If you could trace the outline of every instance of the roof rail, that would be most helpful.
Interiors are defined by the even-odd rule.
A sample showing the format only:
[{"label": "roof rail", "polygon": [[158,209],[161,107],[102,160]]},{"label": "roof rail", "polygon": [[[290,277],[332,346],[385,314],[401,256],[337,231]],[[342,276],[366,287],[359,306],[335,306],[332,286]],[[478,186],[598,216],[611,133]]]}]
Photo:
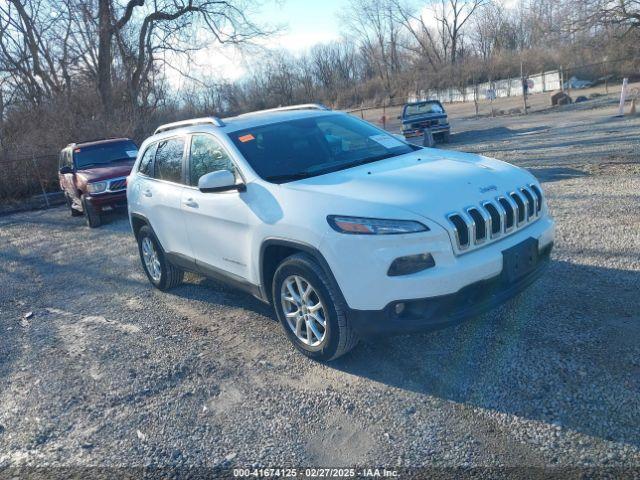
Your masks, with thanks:
[{"label": "roof rail", "polygon": [[302,110],[331,110],[330,108],[322,104],[318,103],[309,103],[307,104],[303,104],[280,107],[249,112],[239,115],[241,117],[255,114],[260,113],[265,113],[281,111]]},{"label": "roof rail", "polygon": [[226,125],[221,119],[217,117],[212,116],[208,117],[197,118],[179,121],[162,125],[161,125],[155,130],[154,135],[162,132],[183,127],[208,124],[218,127],[222,127]]}]

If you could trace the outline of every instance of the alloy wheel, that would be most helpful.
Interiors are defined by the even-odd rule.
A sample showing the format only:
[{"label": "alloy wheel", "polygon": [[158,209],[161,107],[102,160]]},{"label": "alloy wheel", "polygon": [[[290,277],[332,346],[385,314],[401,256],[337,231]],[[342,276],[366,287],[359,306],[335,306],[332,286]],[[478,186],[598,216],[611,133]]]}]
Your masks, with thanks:
[{"label": "alloy wheel", "polygon": [[326,336],[326,317],[325,308],[317,292],[309,282],[299,275],[291,275],[284,280],[281,287],[281,303],[287,323],[298,339],[306,345],[313,347],[320,345]]},{"label": "alloy wheel", "polygon": [[153,242],[149,237],[145,236],[142,240],[141,245],[144,263],[150,276],[155,282],[159,282],[161,278],[161,267],[158,253]]}]

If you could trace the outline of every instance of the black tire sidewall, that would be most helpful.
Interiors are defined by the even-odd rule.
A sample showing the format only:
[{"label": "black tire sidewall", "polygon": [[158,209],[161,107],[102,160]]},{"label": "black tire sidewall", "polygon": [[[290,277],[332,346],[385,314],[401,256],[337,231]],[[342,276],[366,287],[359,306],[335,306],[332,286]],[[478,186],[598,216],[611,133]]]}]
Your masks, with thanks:
[{"label": "black tire sidewall", "polygon": [[[143,269],[150,283],[161,290],[165,288],[167,279],[167,268],[164,253],[151,228],[147,226],[142,226],[137,235],[139,254]],[[156,250],[160,262],[161,272],[160,280],[157,282],[153,279],[145,264],[142,248],[142,240],[146,237],[150,238]]]},{"label": "black tire sidewall", "polygon": [[[275,273],[272,285],[272,294],[273,304],[282,327],[290,340],[299,351],[311,358],[322,361],[332,359],[337,350],[339,342],[339,327],[336,309],[327,285],[308,264],[312,261],[298,257],[284,260]],[[306,345],[299,340],[289,326],[284,314],[280,298],[281,286],[285,279],[292,275],[299,275],[312,285],[325,307],[326,336],[321,345],[317,347],[311,347]]]},{"label": "black tire sidewall", "polygon": [[90,205],[85,196],[82,196],[81,200],[86,220],[87,224],[90,228],[95,228],[101,225],[100,213],[95,210],[95,208]]}]

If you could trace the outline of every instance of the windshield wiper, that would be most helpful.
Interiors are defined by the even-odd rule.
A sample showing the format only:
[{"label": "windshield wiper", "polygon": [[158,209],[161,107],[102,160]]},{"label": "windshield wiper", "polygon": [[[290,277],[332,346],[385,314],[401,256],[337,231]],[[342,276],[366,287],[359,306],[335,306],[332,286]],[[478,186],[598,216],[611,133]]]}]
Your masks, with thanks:
[{"label": "windshield wiper", "polygon": [[373,157],[363,159],[343,166],[344,169],[378,161],[397,156],[401,155],[403,154],[389,153],[384,154]]},{"label": "windshield wiper", "polygon": [[318,174],[311,172],[307,172],[303,171],[294,173],[278,175],[269,176],[265,177],[266,180],[274,183],[283,182],[306,178],[313,176]]}]

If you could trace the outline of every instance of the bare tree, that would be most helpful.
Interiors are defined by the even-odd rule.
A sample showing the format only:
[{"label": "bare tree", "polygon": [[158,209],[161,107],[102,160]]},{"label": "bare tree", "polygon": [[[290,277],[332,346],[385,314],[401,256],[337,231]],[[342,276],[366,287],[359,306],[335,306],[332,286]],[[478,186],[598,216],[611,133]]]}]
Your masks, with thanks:
[{"label": "bare tree", "polygon": [[464,28],[468,21],[480,7],[486,4],[489,0],[440,0],[434,1],[431,5],[436,19],[439,25],[439,29],[443,50],[447,59],[453,64],[456,62],[458,55]]}]

